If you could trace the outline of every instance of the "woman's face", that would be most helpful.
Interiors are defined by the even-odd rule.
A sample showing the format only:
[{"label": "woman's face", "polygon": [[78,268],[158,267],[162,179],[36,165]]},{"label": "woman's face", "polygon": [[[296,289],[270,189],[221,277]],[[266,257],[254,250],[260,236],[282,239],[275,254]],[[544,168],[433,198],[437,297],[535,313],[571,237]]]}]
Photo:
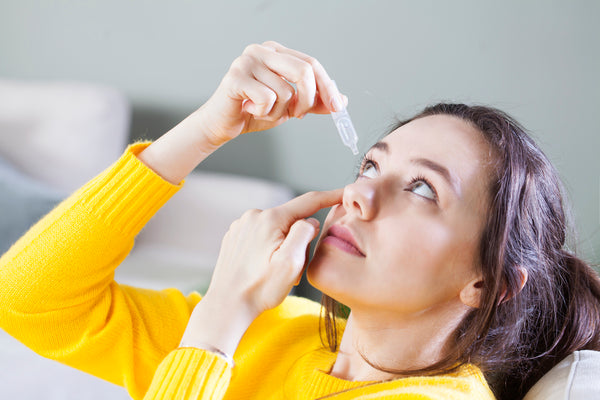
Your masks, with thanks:
[{"label": "woman's face", "polygon": [[445,115],[437,115],[417,119],[399,128],[370,149],[364,160],[357,180],[345,187],[342,204],[333,207],[326,218],[313,260],[308,268],[308,278],[313,286],[353,309],[357,307],[404,313],[415,313],[450,302],[460,301],[460,291],[477,281],[481,275],[478,261],[479,241],[485,224],[489,201],[488,186],[491,173],[491,149],[478,130],[461,119]]}]

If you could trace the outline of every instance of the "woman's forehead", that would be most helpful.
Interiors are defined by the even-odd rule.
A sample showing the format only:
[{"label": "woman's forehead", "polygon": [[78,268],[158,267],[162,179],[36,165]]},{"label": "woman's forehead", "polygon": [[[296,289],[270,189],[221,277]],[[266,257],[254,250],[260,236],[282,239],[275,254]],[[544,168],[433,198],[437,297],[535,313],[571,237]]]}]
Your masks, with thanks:
[{"label": "woman's forehead", "polygon": [[446,115],[434,115],[416,119],[398,128],[372,147],[370,151],[386,153],[392,163],[397,163],[400,169],[407,161],[418,159],[429,160],[445,168],[450,174],[461,182],[466,182],[489,177],[491,160],[490,146],[481,133],[475,126],[459,118]]},{"label": "woman's forehead", "polygon": [[418,118],[398,128],[388,135],[382,140],[392,144],[395,142],[399,142],[404,145],[412,143],[417,144],[424,144],[430,146],[440,147],[445,144],[451,144],[462,147],[469,146],[479,148],[485,141],[479,130],[472,124],[460,118],[448,115],[434,115]]}]

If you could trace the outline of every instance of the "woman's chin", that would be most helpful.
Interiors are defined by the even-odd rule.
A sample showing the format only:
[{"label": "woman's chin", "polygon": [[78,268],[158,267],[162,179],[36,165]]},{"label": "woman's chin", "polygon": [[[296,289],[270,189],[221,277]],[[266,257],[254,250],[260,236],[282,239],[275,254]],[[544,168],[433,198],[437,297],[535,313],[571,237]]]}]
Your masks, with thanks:
[{"label": "woman's chin", "polygon": [[323,266],[320,266],[311,270],[309,265],[307,272],[307,277],[309,284],[319,291],[323,294],[345,305],[344,300],[348,300],[348,293],[344,293],[344,288],[340,285],[340,281],[333,278],[328,274],[325,274],[324,271],[318,270]]},{"label": "woman's chin", "polygon": [[307,266],[306,273],[307,279],[310,284],[317,289],[323,292],[323,289],[321,283],[321,279],[324,274],[326,267],[323,257],[322,252],[316,252],[310,262]]},{"label": "woman's chin", "polygon": [[327,250],[320,248],[314,255],[311,261],[307,266],[306,272],[308,281],[312,286],[324,293],[328,294],[335,291],[335,287],[340,285],[348,278],[344,276],[344,267],[343,263]]},{"label": "woman's chin", "polygon": [[311,286],[312,286],[317,289],[322,291],[318,284],[318,267],[315,262],[315,257],[313,257],[313,258],[306,268],[306,275],[307,279]]}]

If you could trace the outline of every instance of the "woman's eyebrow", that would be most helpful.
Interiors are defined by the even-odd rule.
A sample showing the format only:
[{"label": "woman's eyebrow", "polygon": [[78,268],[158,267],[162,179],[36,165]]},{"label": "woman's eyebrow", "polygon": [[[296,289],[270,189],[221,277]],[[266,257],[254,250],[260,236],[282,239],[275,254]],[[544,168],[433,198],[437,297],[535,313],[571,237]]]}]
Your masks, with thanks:
[{"label": "woman's eyebrow", "polygon": [[[447,168],[429,159],[425,158],[417,158],[415,159],[411,159],[410,162],[429,169],[435,172],[441,176],[449,185],[453,190],[458,197],[460,198],[461,190],[458,177],[454,173],[450,172]],[[372,146],[370,150],[376,149],[384,153],[389,154],[389,147],[387,143],[381,141],[376,143]]]},{"label": "woman's eyebrow", "polygon": [[445,167],[429,159],[423,158],[418,158],[414,159],[411,159],[410,162],[421,166],[429,169],[435,172],[441,176],[449,185],[453,190],[458,197],[460,197],[461,190],[458,177],[453,173],[452,173]]},{"label": "woman's eyebrow", "polygon": [[389,147],[387,143],[381,141],[376,143],[370,148],[370,150],[377,149],[385,153],[389,153]]}]

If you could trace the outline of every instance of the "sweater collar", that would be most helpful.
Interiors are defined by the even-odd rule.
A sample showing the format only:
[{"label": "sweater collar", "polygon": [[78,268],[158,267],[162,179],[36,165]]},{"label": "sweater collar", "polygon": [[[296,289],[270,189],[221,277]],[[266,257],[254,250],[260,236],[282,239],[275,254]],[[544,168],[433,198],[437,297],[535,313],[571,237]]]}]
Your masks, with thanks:
[{"label": "sweater collar", "polygon": [[336,393],[342,393],[352,389],[364,386],[371,386],[378,382],[368,381],[349,381],[329,375],[338,354],[332,352],[325,348],[320,348],[307,354],[299,360],[292,368],[284,384],[284,398],[292,400],[298,400],[326,398]]},{"label": "sweater collar", "polygon": [[405,395],[410,394],[420,396],[429,393],[437,393],[441,391],[447,394],[441,398],[456,398],[447,395],[451,393],[455,396],[459,394],[468,396],[474,394],[480,398],[495,399],[481,372],[478,368],[470,364],[464,365],[457,371],[446,375],[405,377],[387,381],[349,381],[329,375],[338,354],[322,347],[308,353],[299,359],[287,375],[283,387],[283,398],[293,400],[323,399],[335,400],[371,398],[376,392],[380,398],[394,398],[398,395]]}]

